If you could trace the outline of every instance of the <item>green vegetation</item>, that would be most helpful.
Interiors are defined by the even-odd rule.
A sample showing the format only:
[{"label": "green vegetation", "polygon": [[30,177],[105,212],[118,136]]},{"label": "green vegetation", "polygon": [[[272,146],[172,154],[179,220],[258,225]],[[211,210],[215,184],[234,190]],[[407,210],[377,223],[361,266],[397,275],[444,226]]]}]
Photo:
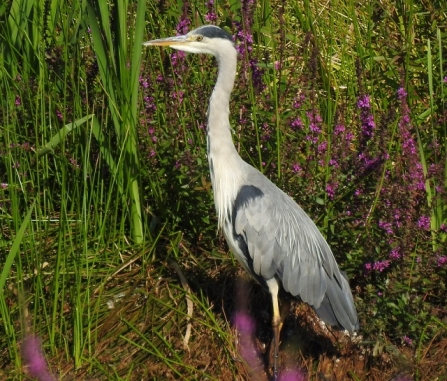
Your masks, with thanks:
[{"label": "green vegetation", "polygon": [[185,32],[205,23],[214,23],[233,33],[240,52],[240,66],[231,106],[234,141],[242,157],[291,195],[313,218],[332,247],[339,264],[349,277],[361,322],[360,338],[333,340],[333,335],[312,325],[312,312],[301,306],[293,310],[285,327],[304,341],[289,359],[285,337],[283,361],[306,372],[311,380],[322,372],[328,379],[383,380],[404,371],[415,380],[446,379],[447,335],[447,68],[447,5],[440,1],[360,2],[337,0],[330,2],[250,0],[218,2],[70,1],[5,0],[0,10],[0,379],[27,380],[19,345],[31,332],[40,337],[51,371],[62,379],[250,379],[250,371],[240,355],[232,318],[246,298],[257,325],[256,339],[260,349],[271,338],[268,296],[255,285],[250,295],[236,295],[238,267],[216,230],[217,226],[206,157],[206,111],[216,74],[215,60],[206,56],[187,56],[177,51],[142,47],[142,41]]}]

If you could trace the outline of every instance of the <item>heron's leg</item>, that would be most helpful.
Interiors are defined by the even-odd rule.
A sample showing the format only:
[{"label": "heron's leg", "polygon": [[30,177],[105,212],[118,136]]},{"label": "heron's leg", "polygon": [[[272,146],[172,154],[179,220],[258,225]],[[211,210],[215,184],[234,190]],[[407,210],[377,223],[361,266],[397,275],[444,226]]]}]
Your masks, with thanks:
[{"label": "heron's leg", "polygon": [[[279,350],[280,334],[283,322],[280,315],[278,297],[279,286],[277,281],[274,277],[266,282],[270,292],[272,298],[273,310],[273,314],[272,325],[274,334],[273,343],[273,379],[276,380],[278,375],[277,370],[277,363]],[[272,346],[270,352],[270,360],[272,356]]]}]

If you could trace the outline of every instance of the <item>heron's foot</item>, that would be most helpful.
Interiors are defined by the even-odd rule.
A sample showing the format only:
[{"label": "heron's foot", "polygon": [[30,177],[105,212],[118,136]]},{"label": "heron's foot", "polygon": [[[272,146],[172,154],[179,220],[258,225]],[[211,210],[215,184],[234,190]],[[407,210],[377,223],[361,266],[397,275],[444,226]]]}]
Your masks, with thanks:
[{"label": "heron's foot", "polygon": [[273,324],[274,337],[272,341],[270,346],[269,361],[269,368],[271,368],[271,372],[272,380],[277,381],[278,377],[279,354],[280,337],[280,333],[282,325],[281,320],[275,324],[275,321]]},{"label": "heron's foot", "polygon": [[271,368],[273,363],[273,368],[271,373],[273,381],[277,381],[278,377],[278,368],[280,360],[279,359],[280,335],[283,325],[284,321],[288,314],[290,310],[291,305],[289,300],[282,305],[282,309],[280,315],[275,315],[273,318],[273,329],[274,337],[270,346],[269,361],[269,367]]}]

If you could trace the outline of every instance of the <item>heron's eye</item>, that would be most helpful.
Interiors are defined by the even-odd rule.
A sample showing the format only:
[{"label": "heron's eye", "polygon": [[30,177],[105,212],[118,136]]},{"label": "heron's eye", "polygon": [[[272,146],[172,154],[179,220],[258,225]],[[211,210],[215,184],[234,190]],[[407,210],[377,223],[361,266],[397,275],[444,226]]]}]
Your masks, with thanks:
[{"label": "heron's eye", "polygon": [[203,40],[203,36],[197,36],[196,41],[200,42],[201,41]]}]

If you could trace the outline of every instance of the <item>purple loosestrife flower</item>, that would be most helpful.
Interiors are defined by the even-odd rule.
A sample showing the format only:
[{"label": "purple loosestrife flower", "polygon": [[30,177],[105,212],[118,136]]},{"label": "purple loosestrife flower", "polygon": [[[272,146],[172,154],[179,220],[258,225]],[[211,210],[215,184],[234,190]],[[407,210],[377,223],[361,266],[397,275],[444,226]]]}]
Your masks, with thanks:
[{"label": "purple loosestrife flower", "polygon": [[293,108],[297,109],[300,108],[306,99],[306,96],[302,93],[301,93],[294,99],[293,104]]},{"label": "purple loosestrife flower", "polygon": [[301,166],[297,163],[294,163],[292,166],[292,170],[294,173],[298,173],[302,171],[302,170]]},{"label": "purple loosestrife flower", "polygon": [[247,313],[242,312],[238,312],[234,318],[234,323],[239,333],[240,343],[240,353],[242,357],[247,363],[251,368],[256,369],[260,360],[260,354],[257,349],[254,341],[255,325],[254,319]]},{"label": "purple loosestrife flower", "polygon": [[409,337],[406,335],[405,334],[402,338],[402,341],[407,345],[411,346],[413,344],[413,340]]},{"label": "purple loosestrife flower", "polygon": [[188,3],[184,2],[183,12],[179,19],[179,21],[176,27],[177,34],[180,35],[184,35],[188,33],[190,24],[190,20],[189,20],[187,12],[188,10]]},{"label": "purple loosestrife flower", "polygon": [[392,228],[392,224],[388,222],[380,221],[379,220],[378,226],[382,229],[388,234],[392,234],[394,233]]},{"label": "purple loosestrife flower", "polygon": [[19,95],[16,95],[15,100],[15,104],[16,106],[20,106],[22,102],[21,103],[21,99]]},{"label": "purple loosestrife flower", "polygon": [[55,379],[48,370],[45,358],[42,352],[41,348],[40,341],[37,337],[33,335],[28,335],[23,341],[21,348],[23,357],[27,366],[29,374],[33,377],[40,381],[54,381]]},{"label": "purple loosestrife flower", "polygon": [[334,134],[337,135],[343,135],[346,130],[345,126],[341,124],[337,124],[334,129]]},{"label": "purple loosestrife flower", "polygon": [[145,107],[148,112],[153,113],[156,111],[156,107],[155,98],[152,96],[145,96],[144,99],[144,103]]},{"label": "purple loosestrife flower", "polygon": [[145,78],[141,77],[140,76],[139,81],[141,86],[145,89],[149,88],[149,83]]},{"label": "purple loosestrife flower", "polygon": [[[347,133],[346,128],[339,120],[341,116],[337,114],[336,117],[337,121],[334,127],[331,148],[331,156],[329,160],[329,166],[333,167],[334,169],[339,168],[347,169],[346,166],[350,161],[349,158],[352,154],[350,147],[350,143],[353,138],[353,133]],[[336,176],[336,172],[334,172],[334,176]]]},{"label": "purple loosestrife flower", "polygon": [[397,96],[400,102],[401,117],[399,122],[399,126],[402,151],[402,155],[406,163],[406,170],[402,177],[408,183],[408,187],[413,197],[418,193],[425,190],[425,184],[422,166],[417,153],[416,143],[411,132],[412,128],[410,116],[410,110],[407,101],[407,93],[402,87],[398,89]]},{"label": "purple loosestrife flower", "polygon": [[264,141],[266,141],[270,140],[272,132],[269,125],[267,123],[263,123],[262,128],[261,140]]},{"label": "purple loosestrife flower", "polygon": [[258,350],[255,341],[255,330],[256,326],[255,321],[251,315],[247,312],[249,290],[248,281],[245,279],[239,278],[237,281],[236,293],[235,298],[236,310],[232,320],[239,334],[239,351],[241,356],[251,369],[253,373],[253,379],[258,379],[257,375],[261,374],[263,371],[262,355]]},{"label": "purple loosestrife flower", "polygon": [[173,99],[177,100],[177,101],[179,105],[183,102],[184,96],[184,92],[180,90],[178,91],[173,91],[171,95]]},{"label": "purple loosestrife flower", "polygon": [[364,94],[358,97],[357,103],[357,107],[360,112],[361,134],[359,148],[358,160],[361,166],[362,173],[375,168],[376,165],[379,161],[379,159],[372,158],[370,153],[367,149],[369,141],[373,138],[375,129],[376,127],[373,115],[371,112],[371,104],[370,95]]},{"label": "purple loosestrife flower", "polygon": [[[175,69],[175,71],[177,74],[182,72],[185,68],[183,64],[186,56],[186,53],[182,51],[173,51],[175,52],[171,53],[171,63],[172,65]],[[180,68],[177,67],[181,64]]]},{"label": "purple loosestrife flower", "polygon": [[366,263],[364,266],[365,271],[367,274],[373,271],[383,272],[386,268],[388,268],[391,262],[390,260],[384,260],[382,261],[377,261],[373,263]]},{"label": "purple loosestrife flower", "polygon": [[298,370],[286,370],[280,374],[279,377],[279,381],[303,381],[307,380],[307,378],[305,374]]},{"label": "purple loosestrife flower", "polygon": [[340,166],[337,160],[332,158],[329,161],[329,166],[336,168],[339,168]]},{"label": "purple loosestrife flower", "polygon": [[385,269],[389,267],[390,263],[390,261],[388,260],[384,260],[382,261],[378,261],[373,264],[373,270],[375,270],[381,272],[385,270]]},{"label": "purple loosestrife flower", "polygon": [[295,131],[299,129],[303,129],[303,124],[302,120],[298,117],[292,121],[290,125],[293,130]]},{"label": "purple loosestrife flower", "polygon": [[447,265],[447,256],[438,256],[437,261],[437,266],[440,267]]},{"label": "purple loosestrife flower", "polygon": [[251,72],[251,77],[253,85],[257,91],[262,91],[265,87],[262,80],[263,71],[258,65],[258,61],[255,59],[249,59],[249,64]]},{"label": "purple loosestrife flower", "polygon": [[247,53],[251,52],[252,50],[253,38],[250,32],[246,32],[243,28],[243,24],[240,23],[235,21],[233,24],[235,27],[237,32],[234,36],[234,41],[237,45],[236,48],[239,54],[247,58]]},{"label": "purple loosestrife flower", "polygon": [[153,95],[155,90],[153,84],[148,80],[140,76],[139,81],[139,82],[143,89],[143,97],[146,114],[145,116],[149,119],[150,119],[151,115],[155,112],[157,108],[155,99]]},{"label": "purple loosestrife flower", "polygon": [[401,220],[401,214],[400,210],[396,209],[394,213],[394,220],[395,224],[398,228],[402,227],[403,224]]},{"label": "purple loosestrife flower", "polygon": [[370,98],[368,95],[363,95],[358,98],[357,106],[360,111],[360,117],[362,132],[363,136],[366,141],[370,140],[372,138],[375,127],[374,117],[371,113]]},{"label": "purple loosestrife flower", "polygon": [[397,93],[398,99],[402,101],[403,100],[405,100],[408,94],[407,93],[403,87],[402,87],[398,89]]},{"label": "purple loosestrife flower", "polygon": [[317,150],[319,154],[324,154],[326,151],[328,146],[328,142],[327,141],[323,141],[322,143],[318,145]]},{"label": "purple loosestrife flower", "polygon": [[318,138],[314,136],[308,135],[306,135],[305,138],[306,140],[311,142],[311,143],[315,145],[316,143],[317,145],[318,139]]},{"label": "purple loosestrife flower", "polygon": [[336,191],[338,187],[338,184],[336,183],[328,183],[326,186],[326,192],[329,198],[329,199],[333,200],[335,197]]},{"label": "purple loosestrife flower", "polygon": [[306,114],[309,120],[309,133],[305,138],[309,141],[314,145],[316,145],[317,144],[322,130],[321,127],[322,119],[320,115],[313,112],[307,112]]},{"label": "purple loosestrife flower", "polygon": [[318,134],[322,131],[321,130],[319,126],[315,123],[311,122],[313,123],[310,123],[309,128],[313,133]]},{"label": "purple loosestrife flower", "polygon": [[430,230],[430,217],[426,216],[421,216],[418,221],[417,223],[418,227],[424,230]]},{"label": "purple loosestrife flower", "polygon": [[251,29],[253,22],[253,18],[254,0],[242,0],[242,22],[233,21],[233,27],[235,28],[236,32],[233,38],[238,52],[243,57],[242,64],[242,70],[246,77],[251,79],[253,85],[257,91],[262,91],[265,87],[262,81],[263,70],[259,67],[257,59],[249,58],[249,54],[252,50],[254,41]]},{"label": "purple loosestrife flower", "polygon": [[209,23],[214,24],[217,20],[217,16],[215,12],[214,11],[214,0],[209,0],[206,2],[207,12],[205,15],[205,20]]},{"label": "purple loosestrife flower", "polygon": [[357,107],[362,110],[369,110],[370,108],[370,97],[367,95],[361,95],[358,99],[357,103]]},{"label": "purple loosestrife flower", "polygon": [[389,258],[393,260],[396,260],[401,258],[400,249],[399,247],[394,247],[396,248],[393,248],[389,255]]}]

